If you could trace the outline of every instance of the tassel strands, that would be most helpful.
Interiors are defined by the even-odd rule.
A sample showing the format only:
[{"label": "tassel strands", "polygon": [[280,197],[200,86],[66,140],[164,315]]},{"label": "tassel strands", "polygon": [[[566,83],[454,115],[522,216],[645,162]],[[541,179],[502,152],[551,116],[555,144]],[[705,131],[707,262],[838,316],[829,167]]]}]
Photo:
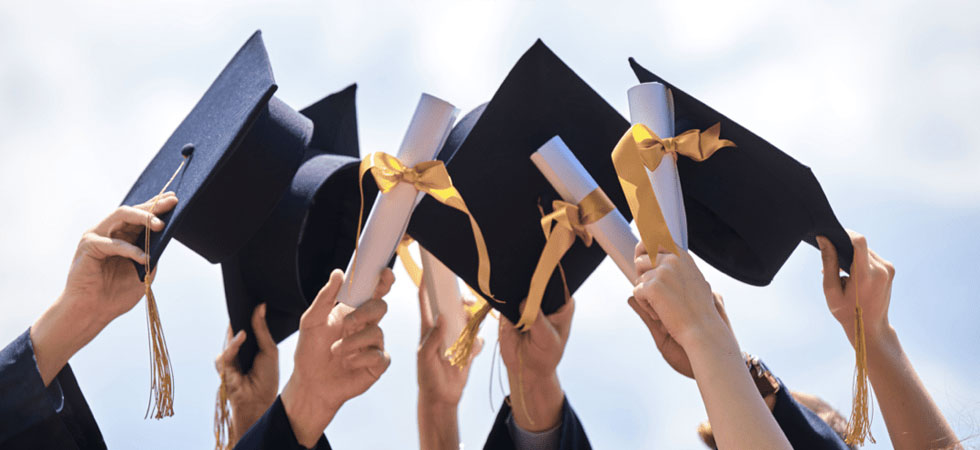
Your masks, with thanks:
[{"label": "tassel strands", "polygon": [[849,445],[863,445],[866,439],[875,444],[875,440],[870,431],[872,406],[870,396],[868,373],[866,340],[862,310],[856,295],[855,316],[855,347],[856,363],[853,388],[852,410],[848,423],[848,427],[845,442]]},{"label": "tassel strands", "polygon": [[233,434],[233,426],[229,406],[229,401],[226,382],[223,374],[220,375],[220,383],[216,397],[214,421],[214,431],[216,443],[215,450],[227,450],[232,447],[229,443],[231,435]]},{"label": "tassel strands", "polygon": [[154,199],[150,209],[145,228],[144,251],[146,255],[144,262],[145,273],[144,280],[144,291],[146,299],[146,315],[148,331],[148,344],[151,358],[150,373],[150,395],[144,419],[150,417],[157,419],[173,416],[174,384],[172,367],[169,353],[164,334],[156,300],[151,287],[155,274],[151,271],[150,258],[150,221],[161,195],[165,192],[186,164],[194,149],[193,145],[187,144],[182,150],[183,160],[173,174]]},{"label": "tassel strands", "polygon": [[446,350],[445,355],[453,366],[457,367],[461,370],[466,366],[470,358],[481,324],[485,320],[491,309],[490,304],[484,300],[477,300],[483,304],[472,314],[466,325],[454,343]]}]

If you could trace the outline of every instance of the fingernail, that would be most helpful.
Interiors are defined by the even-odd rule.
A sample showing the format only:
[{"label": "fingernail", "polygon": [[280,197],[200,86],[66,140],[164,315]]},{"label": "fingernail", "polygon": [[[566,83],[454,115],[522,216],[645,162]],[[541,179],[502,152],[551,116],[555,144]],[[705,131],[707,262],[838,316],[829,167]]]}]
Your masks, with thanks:
[{"label": "fingernail", "polygon": [[236,332],[235,338],[236,340],[244,337],[245,333],[244,329],[242,330],[240,330],[237,334]]},{"label": "fingernail", "polygon": [[153,226],[164,226],[164,222],[161,219],[154,217],[151,222]]},{"label": "fingernail", "polygon": [[267,306],[266,303],[262,303],[260,306],[260,316],[264,318],[266,315]]}]

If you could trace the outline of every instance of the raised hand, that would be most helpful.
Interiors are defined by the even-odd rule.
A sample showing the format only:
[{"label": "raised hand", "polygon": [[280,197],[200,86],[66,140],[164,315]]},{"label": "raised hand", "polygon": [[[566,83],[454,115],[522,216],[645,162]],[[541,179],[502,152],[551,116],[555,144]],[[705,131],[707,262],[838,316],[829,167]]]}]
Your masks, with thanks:
[{"label": "raised hand", "polygon": [[391,270],[386,268],[382,273],[372,299],[355,309],[335,301],[343,282],[343,272],[338,269],[332,273],[328,282],[301,318],[293,372],[282,393],[282,401],[298,443],[309,447],[314,445],[343,403],[367,390],[386,370],[390,364],[390,357],[384,349],[383,334],[378,324],[387,311],[387,303],[381,298],[387,294],[394,280]]},{"label": "raised hand", "polygon": [[[417,373],[419,389],[418,400],[418,412],[420,448],[431,449],[459,449],[459,440],[457,415],[459,402],[468,377],[471,362],[481,350],[483,345],[483,338],[477,338],[469,360],[464,367],[453,367],[441,349],[447,332],[447,319],[443,314],[433,319],[428,297],[424,286],[419,288],[419,300],[421,324],[420,341],[417,357]],[[461,312],[465,320],[469,319],[467,311],[471,308],[464,308]],[[476,301],[466,300],[466,306],[470,306]]]},{"label": "raised hand", "polygon": [[848,230],[855,251],[849,276],[840,276],[836,249],[826,237],[817,236],[823,262],[823,287],[828,307],[835,318],[840,323],[852,345],[854,344],[855,316],[855,305],[860,301],[866,334],[874,336],[889,329],[888,314],[892,283],[895,273],[895,267],[868,248],[867,240],[861,234]]},{"label": "raised hand", "polygon": [[692,374],[698,385],[719,448],[791,448],[750,377],[737,342],[724,316],[723,309],[719,309],[720,298],[713,294],[709,285],[688,253],[681,251],[679,255],[663,252],[650,256],[641,242],[636,249],[636,266],[639,277],[634,288],[634,298],[630,303],[650,328],[661,352],[677,371]]},{"label": "raised hand", "polygon": [[135,207],[121,206],[97,225],[83,234],[70,267],[65,288],[57,300],[33,325],[30,333],[40,374],[46,386],[60,372],[71,356],[89,342],[115,318],[132,309],[144,295],[144,287],[132,262],[143,263],[146,257],[143,250],[134,243],[148,223],[151,231],[161,231],[166,224],[156,216],[173,210],[178,200],[173,192],[168,192]]},{"label": "raised hand", "polygon": [[501,356],[508,371],[508,377],[511,388],[511,398],[515,423],[524,430],[536,432],[552,429],[560,423],[564,396],[555,370],[562,357],[569,335],[575,304],[574,299],[569,299],[563,306],[553,313],[546,316],[540,311],[536,320],[529,330],[521,332],[505,317],[501,317],[498,331]]},{"label": "raised hand", "polygon": [[229,327],[226,347],[215,361],[216,369],[223,380],[231,408],[231,424],[228,446],[232,447],[275,401],[279,385],[279,370],[278,349],[265,321],[266,303],[255,308],[252,318],[252,326],[259,348],[250,371],[246,374],[240,371],[236,362],[238,353],[246,338],[246,330],[240,330],[233,338]]}]

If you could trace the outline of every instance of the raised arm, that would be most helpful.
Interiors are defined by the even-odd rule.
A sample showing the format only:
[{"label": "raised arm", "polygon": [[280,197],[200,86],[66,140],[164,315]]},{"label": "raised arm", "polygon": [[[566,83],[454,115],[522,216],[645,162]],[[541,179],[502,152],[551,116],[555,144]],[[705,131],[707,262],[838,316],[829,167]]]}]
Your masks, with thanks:
[{"label": "raised arm", "polygon": [[866,239],[859,234],[849,230],[854,249],[854,257],[849,277],[840,276],[836,250],[827,238],[817,237],[823,260],[823,287],[829,309],[841,325],[853,347],[855,340],[855,305],[858,300],[862,308],[867,350],[868,376],[875,393],[893,445],[895,449],[959,448],[959,441],[943,415],[922,383],[902,347],[895,329],[889,324],[888,313],[892,283],[895,273],[894,266],[869,249]]},{"label": "raised arm", "polygon": [[[424,286],[419,288],[419,296],[421,327],[421,334],[417,357],[418,397],[418,418],[420,449],[449,449],[456,450],[460,449],[457,412],[462,393],[468,378],[470,363],[463,367],[454,367],[440,350],[447,331],[447,318],[441,315],[434,319]],[[474,345],[474,350],[470,356],[470,362],[481,351],[483,341],[480,337]]]},{"label": "raised arm", "polygon": [[642,243],[637,246],[636,268],[639,275],[634,291],[635,301],[652,309],[667,335],[672,337],[688,357],[691,371],[698,385],[719,448],[747,448],[790,449],[790,444],[776,422],[747,371],[743,357],[733,334],[715,305],[715,297],[690,255],[683,251],[679,256],[669,253],[647,254]]}]

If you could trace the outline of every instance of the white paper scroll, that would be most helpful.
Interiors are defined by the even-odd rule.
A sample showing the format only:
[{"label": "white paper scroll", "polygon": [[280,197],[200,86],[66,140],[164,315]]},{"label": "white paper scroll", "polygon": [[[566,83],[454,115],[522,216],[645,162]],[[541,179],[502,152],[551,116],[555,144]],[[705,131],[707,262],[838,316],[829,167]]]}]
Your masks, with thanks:
[{"label": "white paper scroll", "polygon": [[[635,85],[627,91],[632,125],[644,124],[661,138],[674,137],[674,113],[672,96],[669,90],[661,83],[652,82]],[[687,223],[681,187],[676,163],[672,157],[664,157],[656,170],[647,172],[668,228],[675,243],[684,250],[688,249]]]},{"label": "white paper scroll", "polygon": [[[539,148],[530,158],[563,199],[567,202],[577,204],[598,186],[596,182],[565,144],[559,136],[555,136]],[[625,218],[618,210],[615,209],[599,220],[584,227],[613,260],[631,283],[635,280],[634,252],[638,241]]]},{"label": "white paper scroll", "polygon": [[421,263],[423,272],[422,284],[428,298],[434,320],[441,314],[445,315],[446,332],[444,341],[441,350],[446,350],[453,344],[462,331],[466,324],[466,320],[457,276],[447,267],[433,255],[419,245]]},{"label": "white paper scroll", "polygon": [[[401,183],[385,194],[379,193],[364,227],[358,245],[356,256],[356,265],[352,274],[353,257],[346,271],[347,277],[338,297],[345,304],[356,307],[369,300],[375,289],[381,272],[393,255],[403,235],[415,206],[424,194],[419,192],[411,184]],[[449,103],[428,94],[423,94],[416,109],[396,157],[409,167],[434,159],[446,139],[459,111]]]}]

